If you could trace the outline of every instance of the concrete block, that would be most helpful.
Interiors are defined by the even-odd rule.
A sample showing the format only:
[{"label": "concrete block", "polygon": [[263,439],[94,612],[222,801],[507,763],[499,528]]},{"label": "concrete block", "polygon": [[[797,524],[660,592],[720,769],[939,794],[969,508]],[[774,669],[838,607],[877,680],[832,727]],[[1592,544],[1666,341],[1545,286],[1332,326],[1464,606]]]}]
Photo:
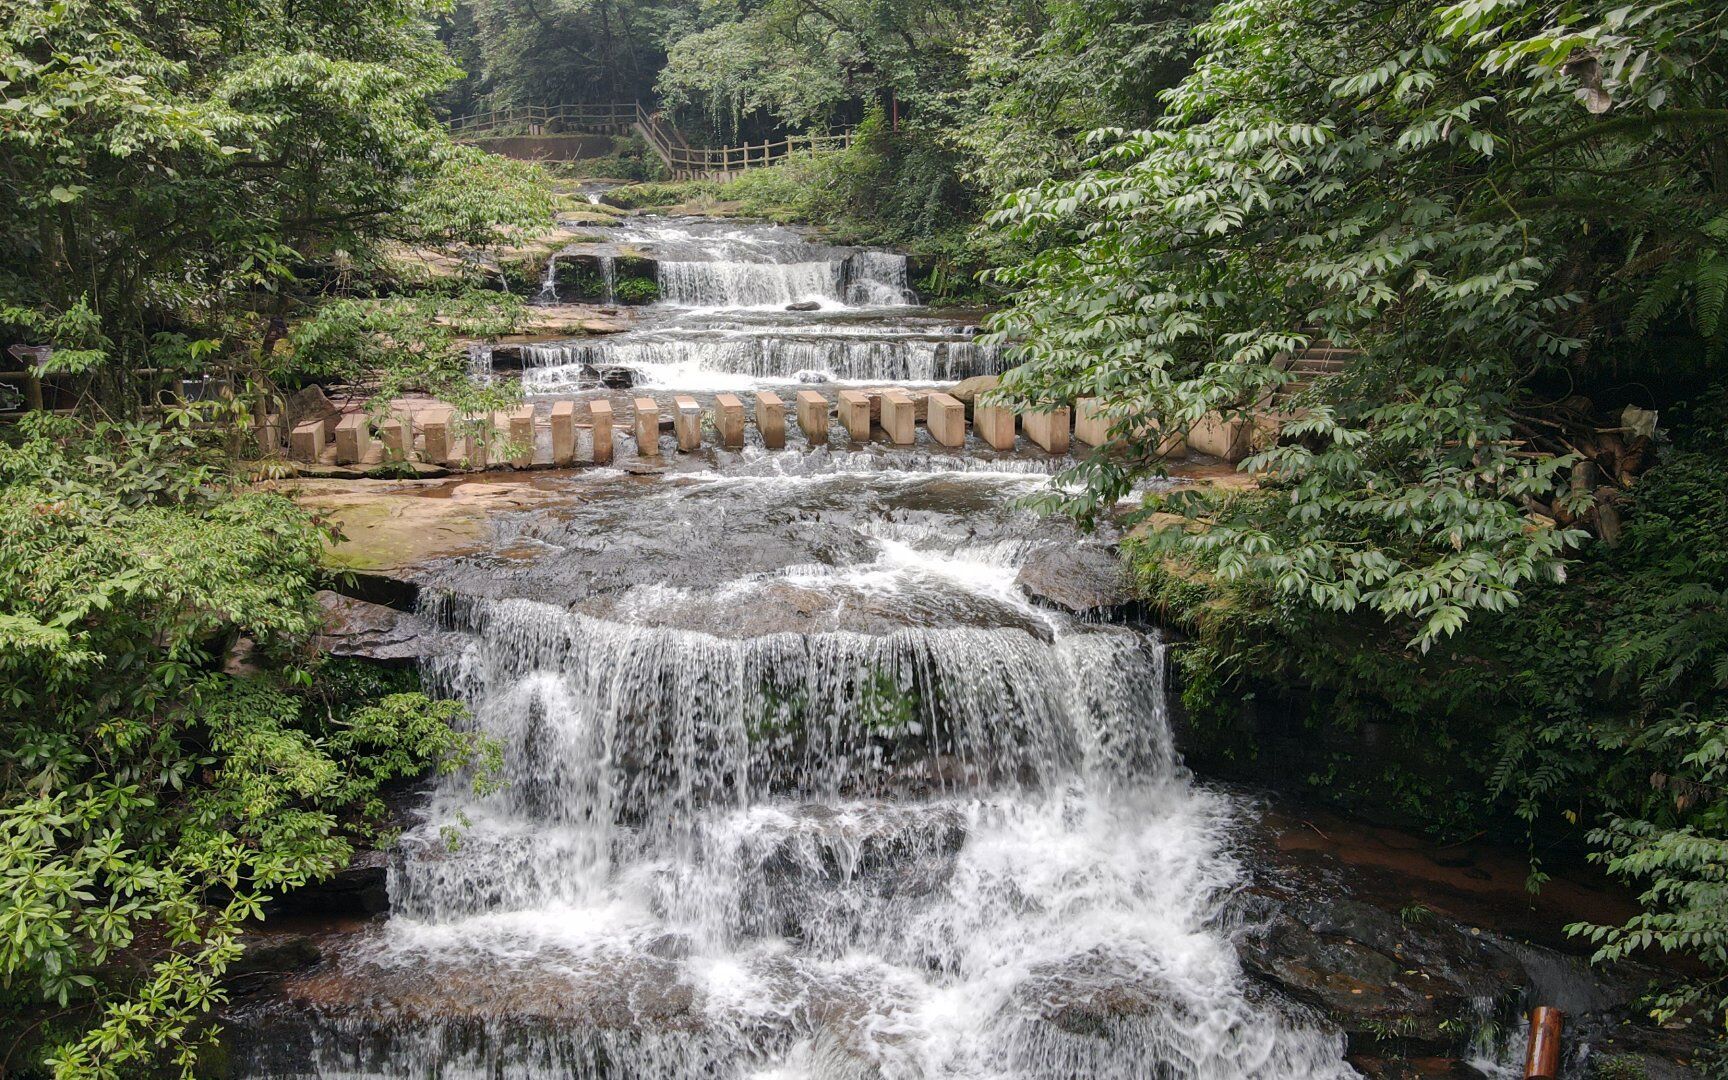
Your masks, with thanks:
[{"label": "concrete block", "polygon": [[677,395],[674,400],[674,429],[677,439],[678,449],[683,452],[692,452],[701,448],[701,412],[700,407],[694,398],[686,395]]},{"label": "concrete block", "polygon": [[826,445],[829,437],[830,417],[830,405],[826,397],[819,392],[806,390],[798,393],[796,398],[797,420],[811,446]]},{"label": "concrete block", "polygon": [[891,442],[897,445],[912,445],[916,439],[916,423],[913,398],[902,392],[891,391],[884,394],[881,407],[882,426]]},{"label": "concrete block", "polygon": [[261,417],[256,424],[255,432],[258,448],[262,454],[273,455],[279,452],[281,444],[283,419],[280,414],[271,413]]},{"label": "concrete block", "polygon": [[575,402],[567,400],[561,400],[553,404],[549,418],[552,466],[562,468],[571,466],[575,461],[576,441],[574,418],[575,414]]},{"label": "concrete block", "polygon": [[1109,440],[1110,419],[1103,414],[1101,405],[1098,398],[1078,398],[1075,405],[1073,438],[1092,447],[1104,446]]},{"label": "concrete block", "polygon": [[1186,442],[1189,447],[1201,453],[1217,457],[1229,463],[1238,462],[1250,452],[1253,424],[1237,419],[1227,420],[1217,413],[1207,413],[1187,431]]},{"label": "concrete block", "polygon": [[1006,408],[980,405],[974,408],[974,429],[981,439],[994,449],[1001,451],[1013,450],[1015,443],[1015,415]]},{"label": "concrete block", "polygon": [[385,460],[393,462],[404,462],[408,460],[413,448],[413,431],[412,422],[407,416],[391,416],[383,421],[378,427],[384,447]]},{"label": "concrete block", "polygon": [[715,425],[722,446],[731,449],[741,449],[744,443],[744,416],[742,403],[737,396],[727,393],[717,394],[715,401]]},{"label": "concrete block", "polygon": [[657,401],[651,397],[637,397],[633,399],[634,417],[634,434],[638,449],[638,455],[644,457],[659,457],[659,438],[660,426],[659,407]]},{"label": "concrete block", "polygon": [[614,417],[613,406],[609,400],[597,399],[590,403],[592,446],[592,459],[595,464],[607,464],[613,459],[614,447]]},{"label": "concrete block", "polygon": [[451,427],[453,412],[448,409],[439,409],[423,413],[420,421],[423,439],[423,456],[426,461],[435,464],[450,464],[452,457],[451,450],[453,443]]},{"label": "concrete block", "polygon": [[371,449],[372,440],[368,416],[364,413],[344,413],[337,424],[335,432],[337,464],[357,464],[363,462]]},{"label": "concrete block", "polygon": [[297,425],[290,434],[290,456],[292,460],[306,462],[316,462],[324,447],[325,435],[325,424],[320,420],[310,420]]},{"label": "concrete block", "polygon": [[509,442],[513,448],[513,455],[509,463],[515,468],[524,469],[532,467],[535,439],[534,410],[532,406],[521,406],[509,414],[507,432]]},{"label": "concrete block", "polygon": [[1060,407],[1052,410],[1026,413],[1021,418],[1023,429],[1028,439],[1048,452],[1060,454],[1068,452],[1070,444],[1070,408]]},{"label": "concrete block", "polygon": [[871,404],[869,396],[860,391],[850,390],[842,390],[839,394],[838,408],[840,421],[845,427],[851,439],[856,442],[868,442],[871,432]]},{"label": "concrete block", "polygon": [[965,406],[957,399],[945,393],[932,393],[927,400],[927,427],[935,441],[946,447],[962,447],[966,438]]},{"label": "concrete block", "polygon": [[755,415],[756,425],[765,447],[771,449],[779,449],[785,447],[786,437],[785,405],[782,399],[776,394],[770,391],[761,391],[756,394]]}]

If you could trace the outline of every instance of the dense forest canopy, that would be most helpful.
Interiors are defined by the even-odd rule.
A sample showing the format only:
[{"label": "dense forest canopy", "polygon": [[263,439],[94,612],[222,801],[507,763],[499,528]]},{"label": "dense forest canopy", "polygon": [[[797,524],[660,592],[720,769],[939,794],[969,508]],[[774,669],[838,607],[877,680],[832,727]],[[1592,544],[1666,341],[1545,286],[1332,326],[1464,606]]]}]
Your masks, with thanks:
[{"label": "dense forest canopy", "polygon": [[[1605,962],[1662,950],[1688,958],[1687,979],[1649,1002],[1663,1021],[1728,1025],[1728,288],[1728,12],[1718,1],[1494,0],[1026,0],[989,6],[937,0],[357,0],[341,3],[120,0],[15,0],[0,28],[0,343],[64,387],[43,410],[0,399],[0,1008],[33,1019],[0,1047],[74,1078],[193,1068],[244,928],[272,897],[335,872],[379,825],[379,789],[404,776],[469,768],[485,785],[496,748],[451,726],[461,709],[316,655],[323,523],[253,483],[276,466],[251,451],[252,420],[307,384],[341,382],[377,402],[410,388],[485,409],[509,400],[508,387],[471,384],[458,337],[507,331],[522,315],[479,254],[530,238],[555,210],[547,172],[451,141],[447,118],[509,106],[641,101],[712,145],[794,131],[855,130],[849,150],[794,156],[724,189],[747,208],[821,227],[832,237],[913,247],[927,294],[995,303],[994,328],[1016,362],[994,399],[1021,407],[1099,400],[1112,438],[1057,481],[1042,507],[1090,523],[1131,503],[1128,555],[1143,599],[1193,636],[1181,653],[1184,698],[1198,731],[1222,746],[1244,695],[1291,693],[1316,727],[1393,722],[1403,753],[1327,782],[1335,794],[1395,805],[1448,838],[1520,830],[1536,852],[1581,847],[1641,890],[1642,914],[1622,926],[1577,926]],[[1214,419],[1275,414],[1280,426],[1241,465],[1257,483],[1140,498],[1170,436]],[[1350,358],[1335,376],[1299,380],[1289,358],[1318,347]],[[460,267],[429,279],[405,253]]]}]

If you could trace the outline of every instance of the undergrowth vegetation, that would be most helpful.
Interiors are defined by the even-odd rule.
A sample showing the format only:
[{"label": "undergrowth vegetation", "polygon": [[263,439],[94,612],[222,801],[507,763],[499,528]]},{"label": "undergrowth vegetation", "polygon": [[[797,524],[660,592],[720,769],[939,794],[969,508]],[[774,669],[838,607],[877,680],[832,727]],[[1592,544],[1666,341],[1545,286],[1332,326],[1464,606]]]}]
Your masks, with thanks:
[{"label": "undergrowth vegetation", "polygon": [[241,953],[240,937],[270,899],[343,868],[357,843],[375,839],[387,785],[425,772],[475,767],[478,784],[495,772],[496,747],[455,727],[463,707],[412,692],[342,693],[309,646],[322,621],[312,590],[322,578],[323,529],[284,497],[235,486],[207,410],[188,409],[160,421],[85,424],[65,418],[29,418],[0,454],[0,728],[0,994],[9,1014],[0,1051],[20,1073],[44,1057],[58,1077],[110,1077],[158,1064],[189,1070],[214,1035],[209,1011],[225,997],[220,978]]}]

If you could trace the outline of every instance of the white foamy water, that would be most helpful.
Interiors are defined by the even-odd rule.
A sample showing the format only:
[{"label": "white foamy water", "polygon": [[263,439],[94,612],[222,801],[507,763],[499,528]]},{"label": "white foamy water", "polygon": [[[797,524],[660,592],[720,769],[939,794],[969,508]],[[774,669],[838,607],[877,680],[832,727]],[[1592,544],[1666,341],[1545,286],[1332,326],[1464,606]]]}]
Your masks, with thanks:
[{"label": "white foamy water", "polygon": [[[499,523],[497,542],[540,552],[530,565],[479,556],[443,570],[421,610],[446,633],[424,672],[430,690],[468,703],[475,725],[503,747],[505,789],[482,799],[463,776],[444,777],[392,855],[390,918],[243,1026],[234,1071],[241,1076],[685,1080],[1217,1080],[1348,1077],[1341,1036],[1301,1008],[1255,989],[1239,967],[1223,910],[1243,878],[1227,847],[1232,802],[1192,785],[1170,745],[1163,642],[1132,627],[1085,622],[1033,601],[1016,578],[1031,557],[1087,541],[1028,520],[1013,501],[1047,483],[1054,459],[839,447],[796,453],[745,450],[708,471],[646,482],[617,475],[586,487],[562,510]],[[767,314],[681,321],[608,340],[536,347],[525,375],[532,390],[586,367],[630,366],[652,386],[688,390],[817,370],[836,379],[938,381],[997,369],[1001,359],[951,326],[885,307],[881,314],[789,323]],[[625,239],[654,248],[670,305],[741,308],[815,299],[827,306],[909,304],[903,257],[818,246],[792,230],[697,222],[632,223]]]},{"label": "white foamy water", "polygon": [[[886,634],[775,634],[739,639],[589,618],[531,600],[486,600],[446,593],[430,596],[427,611],[462,642],[428,670],[433,686],[472,703],[477,724],[504,743],[508,788],[477,800],[458,777],[446,782],[391,869],[393,916],[372,947],[346,962],[362,995],[317,1023],[297,1075],[673,1077],[1347,1077],[1340,1040],[1295,1008],[1250,997],[1219,913],[1241,877],[1224,850],[1230,803],[1190,785],[1169,747],[1161,643],[1128,628],[1083,626],[1049,613],[1046,636],[1010,629],[929,627]],[[963,594],[1000,596],[1003,549],[975,562],[949,554],[941,526],[881,526],[877,587],[912,589],[932,573]],[[569,1001],[609,1001],[600,1021]],[[397,995],[422,1004],[398,1012]]]},{"label": "white foamy water", "polygon": [[832,382],[941,384],[985,374],[998,374],[1005,368],[1002,349],[956,336],[949,337],[871,334],[802,333],[802,329],[742,331],[729,329],[681,328],[639,331],[611,339],[544,343],[523,346],[525,390],[532,394],[562,393],[592,385],[592,370],[617,365],[634,371],[637,387],[650,390],[715,391],[751,388],[766,382],[784,383],[817,374]]}]

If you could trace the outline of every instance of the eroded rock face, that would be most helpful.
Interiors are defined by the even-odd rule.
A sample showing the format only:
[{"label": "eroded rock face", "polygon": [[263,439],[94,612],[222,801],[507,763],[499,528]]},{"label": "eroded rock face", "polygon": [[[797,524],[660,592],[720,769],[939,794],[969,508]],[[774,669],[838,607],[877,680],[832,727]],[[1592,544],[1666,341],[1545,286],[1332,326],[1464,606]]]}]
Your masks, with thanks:
[{"label": "eroded rock face", "polygon": [[331,546],[326,561],[336,569],[409,581],[411,570],[434,559],[476,549],[490,533],[490,515],[496,511],[520,509],[539,503],[552,494],[529,480],[502,482],[459,482],[444,484],[437,481],[358,482],[333,480],[304,480],[277,484],[278,489],[340,527],[343,538]]},{"label": "eroded rock face", "polygon": [[1316,1007],[1339,1024],[1353,1039],[1371,1042],[1393,1036],[1423,1052],[1441,1053],[1458,1048],[1460,1021],[1473,1017],[1479,1001],[1490,1001],[1527,982],[1522,965],[1493,938],[1443,921],[1406,922],[1378,907],[1347,898],[1329,898],[1324,902],[1288,902],[1248,896],[1243,902],[1247,924],[1237,944],[1246,971],[1290,998]]},{"label": "eroded rock face", "polygon": [[[387,881],[389,857],[386,852],[374,848],[357,851],[349,864],[330,878],[286,893],[271,904],[271,911],[277,913],[342,917],[364,917],[385,913],[390,907]],[[398,807],[397,818],[402,816]]]},{"label": "eroded rock face", "polygon": [[421,619],[386,606],[327,591],[320,591],[316,598],[324,614],[325,627],[315,643],[320,651],[332,656],[357,658],[389,663],[410,663],[426,654],[430,646],[427,637],[434,629]]},{"label": "eroded rock face", "polygon": [[1107,1038],[1120,1021],[1149,1017],[1161,1010],[1178,1007],[1173,997],[1098,949],[1062,965],[1046,965],[1014,991],[1015,1004],[1070,1035]]},{"label": "eroded rock face", "polygon": [[1122,607],[1132,601],[1128,579],[1119,555],[1113,550],[1079,546],[1051,547],[1033,552],[1017,573],[1016,584],[1035,600],[1078,614],[1094,613]]}]

